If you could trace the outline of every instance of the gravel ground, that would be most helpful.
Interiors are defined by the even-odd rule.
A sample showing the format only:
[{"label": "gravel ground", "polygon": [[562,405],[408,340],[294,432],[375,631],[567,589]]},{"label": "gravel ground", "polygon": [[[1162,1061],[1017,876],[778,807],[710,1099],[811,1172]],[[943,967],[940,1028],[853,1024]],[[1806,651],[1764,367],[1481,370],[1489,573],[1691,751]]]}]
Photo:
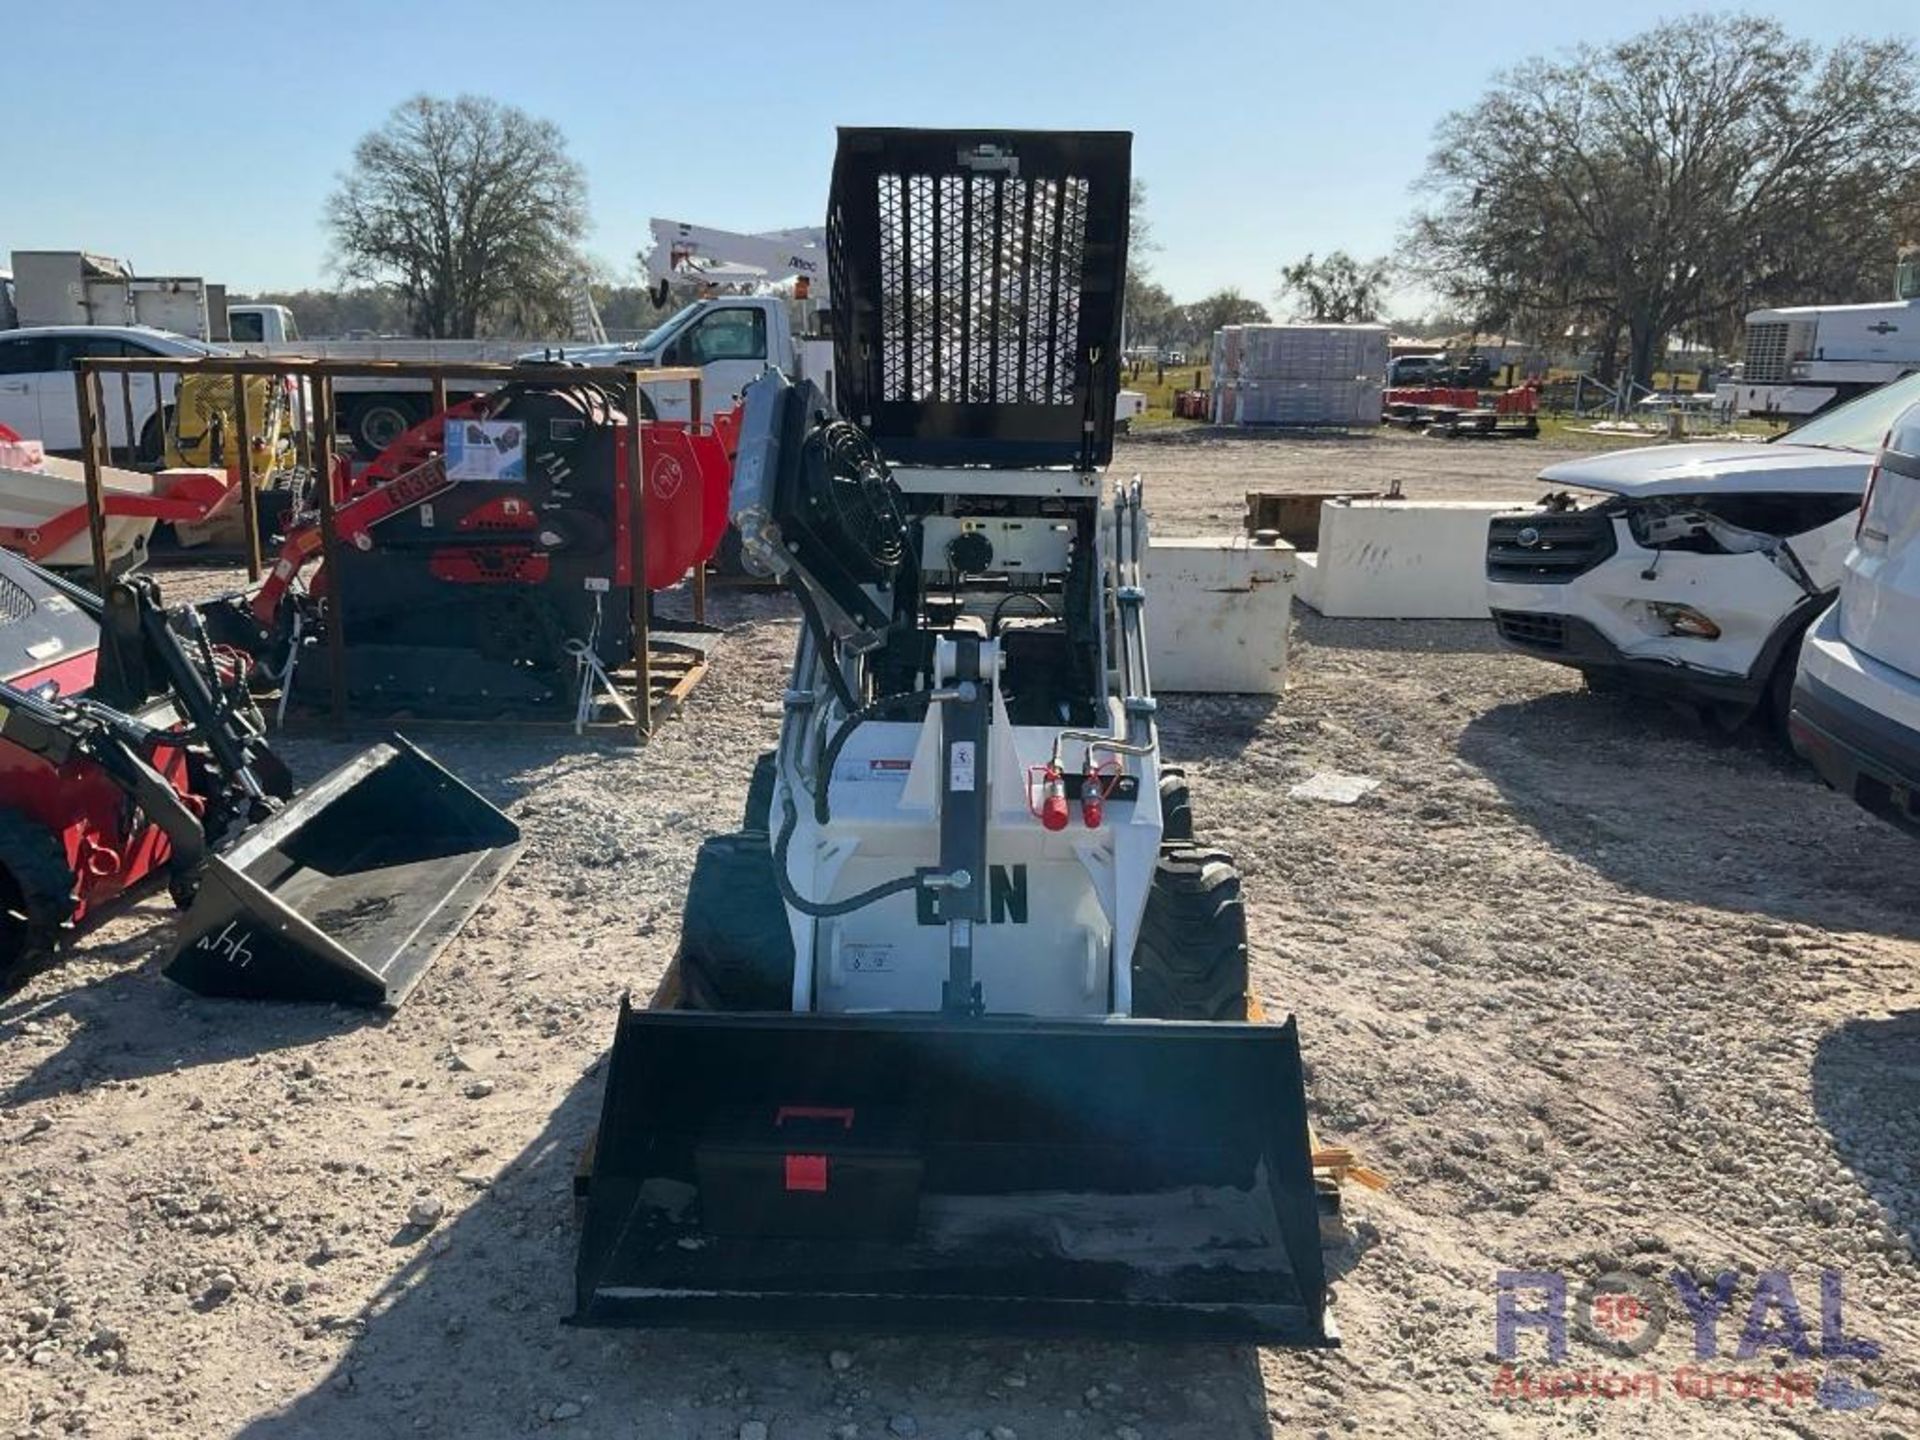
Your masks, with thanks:
[{"label": "gravel ground", "polygon": [[[1295,620],[1290,692],[1281,700],[1171,699],[1163,708],[1167,753],[1190,768],[1202,833],[1238,852],[1247,879],[1256,987],[1271,1009],[1299,1014],[1317,1125],[1391,1178],[1384,1193],[1348,1192],[1354,1242],[1332,1255],[1343,1349],[1323,1353],[945,1338],[710,1336],[571,1331],[572,1169],[597,1107],[601,1065],[622,990],[648,991],[674,951],[680,899],[699,837],[737,816],[753,755],[775,737],[774,698],[795,628],[779,601],[736,593],[715,603],[728,635],[688,709],[644,753],[509,738],[430,747],[523,823],[529,846],[519,866],[396,1016],[196,1000],[159,979],[169,912],[153,899],[95,929],[68,960],[0,1003],[0,1433],[55,1436],[525,1436],[785,1440],[789,1437],[1232,1437],[1289,1434],[1908,1435],[1920,1432],[1920,1020],[1912,844],[1837,799],[1764,743],[1713,741],[1660,713],[1584,695],[1557,669],[1499,652],[1484,624]],[[1879,1395],[1874,1410],[1682,1394],[1693,1326],[1679,1311],[1644,1359],[1614,1360],[1575,1339],[1571,1367],[1660,1377],[1658,1396],[1527,1399],[1495,1395],[1495,1275],[1509,1269],[1666,1274],[1740,1274],[1710,1373],[1756,1377],[1841,1375]],[[1414,495],[1530,495],[1546,448],[1382,441],[1129,443],[1119,463],[1145,471],[1162,530],[1200,532],[1236,523],[1243,489],[1380,487],[1397,473]],[[1735,1358],[1757,1271],[1786,1270],[1817,1343],[1821,1270],[1844,1273],[1846,1333],[1881,1346],[1877,1361]],[[1380,787],[1352,807],[1289,800],[1290,785],[1320,770],[1377,777]],[[286,747],[300,774],[315,775],[348,748],[307,741]]]}]

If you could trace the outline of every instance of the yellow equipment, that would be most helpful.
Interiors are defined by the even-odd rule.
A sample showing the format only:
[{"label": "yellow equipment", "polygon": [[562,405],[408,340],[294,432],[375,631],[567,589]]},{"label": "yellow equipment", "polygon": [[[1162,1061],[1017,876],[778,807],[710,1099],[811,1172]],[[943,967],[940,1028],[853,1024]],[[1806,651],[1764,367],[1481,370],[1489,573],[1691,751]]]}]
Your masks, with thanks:
[{"label": "yellow equipment", "polygon": [[[169,467],[216,467],[237,473],[240,461],[239,427],[235,413],[233,378],[227,375],[191,374],[183,377],[178,387],[173,416],[166,435],[165,463]],[[254,477],[261,481],[295,463],[291,398],[286,384],[277,377],[249,376],[244,381]]]}]

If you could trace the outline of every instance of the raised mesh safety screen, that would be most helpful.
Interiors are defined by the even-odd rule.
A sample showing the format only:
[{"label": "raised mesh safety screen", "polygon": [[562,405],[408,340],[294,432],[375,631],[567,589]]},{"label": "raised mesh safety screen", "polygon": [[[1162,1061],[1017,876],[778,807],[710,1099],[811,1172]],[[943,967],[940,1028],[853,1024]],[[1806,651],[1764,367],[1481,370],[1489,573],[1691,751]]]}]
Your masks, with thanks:
[{"label": "raised mesh safety screen", "polygon": [[829,266],[836,319],[836,389],[843,413],[870,431],[891,459],[929,463],[1057,464],[1082,460],[1104,464],[1110,451],[1125,262],[1130,136],[1115,133],[841,130],[828,221]]}]

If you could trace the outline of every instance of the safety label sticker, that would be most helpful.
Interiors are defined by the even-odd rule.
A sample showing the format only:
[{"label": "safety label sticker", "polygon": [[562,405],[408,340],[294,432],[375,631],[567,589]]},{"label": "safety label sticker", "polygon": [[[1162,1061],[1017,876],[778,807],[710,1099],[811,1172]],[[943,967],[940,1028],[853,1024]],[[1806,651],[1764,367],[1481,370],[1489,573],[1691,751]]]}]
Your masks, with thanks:
[{"label": "safety label sticker", "polygon": [[894,946],[889,942],[848,942],[842,946],[842,958],[849,972],[864,973],[889,972],[894,969]]},{"label": "safety label sticker", "polygon": [[898,785],[905,784],[911,769],[911,757],[887,757],[855,758],[842,757],[836,764],[833,778],[835,784],[886,783]]}]

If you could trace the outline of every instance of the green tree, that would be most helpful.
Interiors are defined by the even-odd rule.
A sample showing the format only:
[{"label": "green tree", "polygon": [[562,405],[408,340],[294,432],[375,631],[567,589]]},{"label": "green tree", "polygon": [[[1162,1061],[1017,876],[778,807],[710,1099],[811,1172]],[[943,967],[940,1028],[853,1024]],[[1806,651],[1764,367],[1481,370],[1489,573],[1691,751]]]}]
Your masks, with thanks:
[{"label": "green tree", "polygon": [[1577,331],[1610,354],[1624,336],[1627,372],[1644,384],[1658,366],[1666,341],[1677,332],[1732,340],[1746,311],[1763,305],[1882,298],[1887,292],[1902,196],[1911,196],[1920,155],[1920,72],[1908,39],[1846,40],[1826,49],[1792,38],[1772,19],[1746,15],[1699,15],[1673,20],[1606,48],[1583,47],[1561,60],[1534,59],[1500,75],[1483,100],[1440,121],[1424,181],[1429,200],[1412,221],[1406,251],[1444,302],[1486,326],[1548,337]]},{"label": "green tree", "polygon": [[1181,307],[1181,331],[1188,340],[1196,345],[1207,345],[1216,331],[1228,325],[1265,323],[1271,318],[1264,306],[1244,296],[1236,288],[1228,287],[1216,291],[1197,302]]},{"label": "green tree", "polygon": [[326,209],[339,271],[350,280],[391,286],[405,298],[414,334],[433,337],[467,337],[493,331],[526,334],[566,324],[569,279],[578,269],[576,246],[587,222],[584,172],[570,157],[557,127],[491,99],[465,95],[449,101],[420,95],[396,108],[382,127],[362,138]]},{"label": "green tree", "polygon": [[1162,346],[1185,338],[1181,331],[1182,320],[1181,309],[1164,287],[1151,280],[1130,284],[1127,299],[1127,331],[1129,343]]},{"label": "green tree", "polygon": [[1128,343],[1160,343],[1174,306],[1170,294],[1152,280],[1147,256],[1160,248],[1152,237],[1152,225],[1146,214],[1147,187],[1145,181],[1136,177],[1132,180],[1129,197],[1129,236],[1124,296],[1125,329]]},{"label": "green tree", "polygon": [[1299,302],[1298,318],[1329,323],[1371,322],[1380,318],[1389,281],[1389,265],[1385,257],[1361,262],[1343,250],[1336,250],[1317,260],[1311,252],[1281,270],[1282,287],[1275,297],[1284,302],[1291,297]]}]

